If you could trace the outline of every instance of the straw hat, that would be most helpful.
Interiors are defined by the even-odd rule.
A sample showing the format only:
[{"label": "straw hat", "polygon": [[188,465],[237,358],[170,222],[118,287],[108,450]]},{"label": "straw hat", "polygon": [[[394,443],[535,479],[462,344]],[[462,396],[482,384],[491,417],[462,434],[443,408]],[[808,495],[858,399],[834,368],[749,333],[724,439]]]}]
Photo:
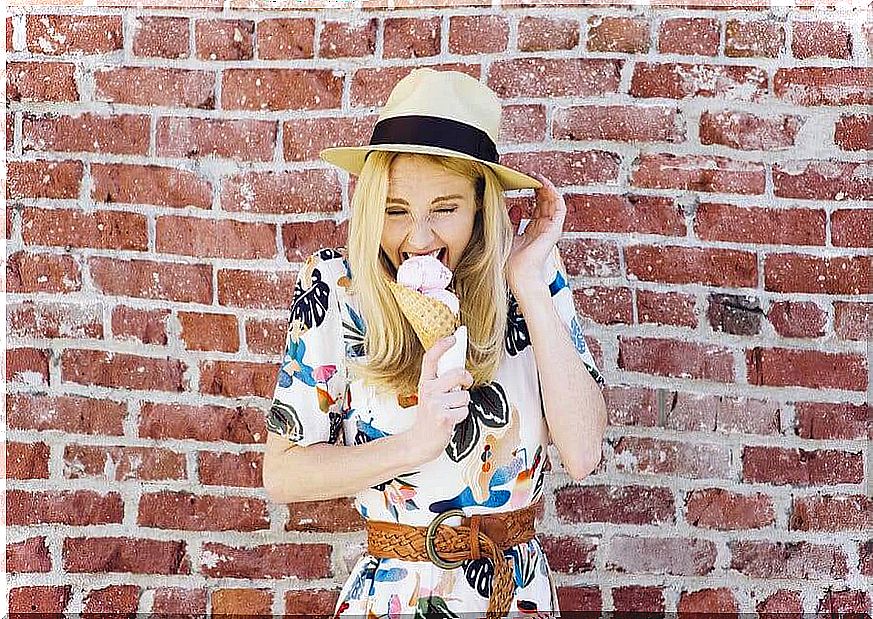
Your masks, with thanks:
[{"label": "straw hat", "polygon": [[497,175],[505,189],[540,188],[542,183],[529,176],[498,163],[497,145],[502,105],[495,93],[476,79],[464,73],[453,71],[436,71],[426,67],[414,70],[396,84],[380,113],[368,145],[353,147],[335,147],[322,150],[319,155],[326,161],[356,175],[360,173],[367,154],[371,151],[383,151],[442,155],[478,161],[490,167]]}]

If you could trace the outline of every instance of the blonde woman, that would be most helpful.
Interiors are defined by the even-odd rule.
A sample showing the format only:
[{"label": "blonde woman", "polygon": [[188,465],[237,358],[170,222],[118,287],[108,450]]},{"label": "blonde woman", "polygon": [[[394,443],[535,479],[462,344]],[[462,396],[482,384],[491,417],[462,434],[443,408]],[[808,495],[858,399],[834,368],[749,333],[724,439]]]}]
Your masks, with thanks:
[{"label": "blonde woman", "polygon": [[[488,88],[466,74],[418,69],[399,82],[382,110],[368,146],[326,149],[321,157],[358,176],[351,208],[348,247],[317,251],[302,266],[295,289],[285,353],[268,419],[263,483],[272,500],[283,503],[351,496],[367,524],[368,550],[351,571],[337,601],[336,616],[459,616],[463,613],[530,613],[558,611],[554,583],[533,525],[542,494],[547,445],[552,441],[570,478],[582,480],[598,465],[606,417],[601,377],[587,348],[557,247],[566,211],[563,199],[545,177],[534,178],[498,164],[496,146],[501,103]],[[458,322],[466,327],[467,345],[456,368],[440,366],[442,354],[458,346],[453,335],[438,340],[426,350],[392,290],[402,263],[423,254],[433,255],[451,275],[450,289],[459,301]],[[506,212],[503,191],[534,187],[537,206],[530,224],[516,234]]]}]

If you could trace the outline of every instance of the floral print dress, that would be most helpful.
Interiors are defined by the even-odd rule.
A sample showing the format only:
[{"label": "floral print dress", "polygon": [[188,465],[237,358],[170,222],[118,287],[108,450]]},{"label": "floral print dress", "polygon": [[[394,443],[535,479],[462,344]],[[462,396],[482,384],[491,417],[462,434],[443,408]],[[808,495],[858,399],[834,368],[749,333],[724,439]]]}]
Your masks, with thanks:
[{"label": "floral print dress", "polygon": [[[548,433],[543,410],[538,375],[528,331],[514,299],[510,297],[504,359],[493,381],[471,390],[470,416],[456,426],[449,445],[436,460],[361,491],[355,497],[355,506],[364,518],[421,526],[427,526],[437,514],[458,507],[468,515],[516,510],[536,502],[542,495]],[[353,296],[347,294],[352,275],[341,251],[324,248],[308,258],[300,270],[294,292],[285,350],[267,420],[267,429],[303,446],[321,442],[356,445],[405,431],[412,425],[416,412],[415,399],[379,393],[361,381],[349,379],[345,360],[363,355],[364,324]],[[486,611],[493,578],[493,564],[489,559],[467,560],[461,567],[446,571],[428,562],[373,557],[366,554],[356,563],[339,596],[336,609],[337,616],[382,617],[458,617],[465,613]],[[532,614],[558,610],[556,593],[544,552],[537,538],[504,551],[513,564],[516,591],[511,605],[514,613]],[[556,249],[544,274],[558,312],[591,376],[603,387],[604,382],[587,347],[560,256]],[[448,518],[444,524],[459,525],[459,518]]]}]

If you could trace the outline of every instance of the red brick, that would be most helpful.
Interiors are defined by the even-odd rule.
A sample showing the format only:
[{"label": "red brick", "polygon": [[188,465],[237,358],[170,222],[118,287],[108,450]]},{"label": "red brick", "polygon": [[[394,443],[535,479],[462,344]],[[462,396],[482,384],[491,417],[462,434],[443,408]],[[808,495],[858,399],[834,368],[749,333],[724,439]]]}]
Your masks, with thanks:
[{"label": "red brick", "polygon": [[863,591],[856,591],[848,590],[836,591],[832,589],[828,589],[823,596],[818,605],[818,612],[817,617],[865,616],[870,614],[871,608],[870,594]]},{"label": "red brick", "polygon": [[781,405],[777,402],[740,397],[714,396],[676,392],[672,394],[672,399],[666,412],[664,426],[670,430],[719,432],[732,434],[741,433],[765,435],[780,434],[779,418]]},{"label": "red brick", "polygon": [[716,19],[706,18],[673,18],[665,20],[661,25],[658,36],[658,52],[663,53],[716,56],[718,52],[720,37],[720,24]]},{"label": "red brick", "polygon": [[247,259],[274,258],[276,254],[276,230],[273,224],[170,216],[157,217],[156,226],[156,248],[158,252],[203,257],[213,257]]},{"label": "red brick", "polygon": [[265,502],[261,500],[247,497],[224,497],[192,494],[187,492],[164,491],[145,494],[140,498],[137,525],[164,529],[202,531],[251,531],[269,529],[269,518]]},{"label": "red brick", "polygon": [[787,542],[781,543],[766,541],[732,541],[728,543],[732,554],[730,568],[750,577],[771,579],[780,578],[806,579],[815,580],[826,578],[843,578],[847,572],[846,557],[838,546],[814,544],[807,542]]},{"label": "red brick", "polygon": [[245,322],[245,338],[248,352],[263,354],[278,355],[282,353],[284,349],[285,336],[287,324],[284,320],[264,319],[252,319]]},{"label": "red brick", "polygon": [[7,182],[6,195],[7,199],[33,198],[66,199],[78,199],[79,189],[83,175],[83,166],[81,162],[65,161],[9,161],[7,165]]},{"label": "red brick", "polygon": [[664,574],[684,576],[702,576],[712,572],[717,552],[716,546],[712,541],[700,539],[666,538],[633,537],[618,535],[610,539],[606,553],[606,569],[622,573],[643,574]]},{"label": "red brick", "polygon": [[384,41],[383,58],[411,58],[433,56],[440,54],[441,24],[440,16],[430,18],[389,18],[384,20]]},{"label": "red brick", "polygon": [[699,323],[695,312],[696,298],[692,295],[677,293],[663,293],[645,290],[637,290],[636,297],[638,320],[640,324],[649,323],[656,324],[694,327]]},{"label": "red brick", "polygon": [[275,387],[276,365],[265,363],[226,361],[205,361],[200,364],[200,389],[201,393],[231,397],[241,397],[245,395],[253,395],[266,398],[271,397]]},{"label": "red brick", "polygon": [[765,289],[780,292],[804,292],[824,294],[847,294],[851,295],[868,294],[873,290],[873,280],[871,280],[871,258],[862,256],[849,258],[839,257],[831,258],[797,254],[770,254],[764,258],[765,281]]},{"label": "red brick", "polygon": [[258,58],[276,60],[306,58],[313,58],[313,52],[315,29],[315,21],[311,19],[266,19],[257,23]]},{"label": "red brick", "polygon": [[49,448],[44,442],[32,443],[6,442],[6,479],[45,479],[49,477],[48,468]]},{"label": "red brick", "polygon": [[595,16],[588,17],[588,26],[587,47],[588,51],[607,52],[617,52],[633,54],[648,52],[650,44],[649,20],[641,18]]},{"label": "red brick", "polygon": [[842,403],[836,404],[824,403],[800,402],[795,404],[795,413],[798,437],[814,439],[831,439],[854,440],[873,439],[873,409],[867,404],[858,404]]},{"label": "red brick", "polygon": [[299,110],[336,108],[340,107],[343,87],[343,76],[334,71],[318,69],[227,69],[223,71],[222,88],[222,108],[226,110],[253,110],[257,111],[294,109]]},{"label": "red brick", "polygon": [[156,141],[157,153],[162,156],[186,158],[212,156],[247,161],[268,161],[272,159],[277,129],[275,122],[271,121],[245,120],[223,120],[173,117],[161,119],[158,123]]},{"label": "red brick", "polygon": [[291,302],[291,291],[294,287],[297,275],[293,272],[259,271],[224,269],[218,272],[217,280],[218,284],[218,301],[220,305],[230,307],[239,307],[255,309],[289,309]]},{"label": "red brick", "polygon": [[166,541],[150,539],[135,539],[120,537],[89,537],[85,538],[67,538],[63,540],[63,553],[64,571],[72,573],[114,573],[159,574],[169,575],[190,573],[190,561],[186,553],[186,544],[182,541]]},{"label": "red brick", "polygon": [[363,520],[355,508],[351,499],[345,498],[339,498],[325,501],[306,501],[288,504],[288,518],[285,525],[285,531],[324,532],[344,532],[357,531],[363,529]]},{"label": "red brick", "polygon": [[77,101],[79,97],[77,84],[74,75],[76,66],[70,63],[50,62],[8,62],[7,67],[7,96],[9,101],[27,102],[40,101],[60,102]]},{"label": "red brick", "polygon": [[[6,115],[6,151],[12,151],[14,144],[14,128],[15,122],[14,115],[7,112]],[[11,237],[7,228],[7,238]],[[7,221],[11,220],[7,215]]]},{"label": "red brick", "polygon": [[309,615],[332,616],[338,599],[339,591],[323,590],[294,590],[286,591],[284,611],[285,615]]},{"label": "red brick", "polygon": [[341,189],[335,170],[310,170],[279,172],[256,172],[239,174],[225,179],[222,185],[221,205],[223,210],[275,214],[322,212],[338,212],[342,204]]},{"label": "red brick", "polygon": [[867,173],[867,164],[861,163],[826,161],[797,161],[774,165],[773,172],[774,192],[776,196],[792,198],[836,200],[852,199],[865,200],[873,193],[873,182]]},{"label": "red brick", "polygon": [[685,478],[723,478],[728,476],[730,465],[730,454],[727,448],[712,444],[697,443],[693,444],[649,438],[621,437],[614,447],[614,459],[617,470],[629,473],[648,474],[662,474],[678,476]]},{"label": "red brick", "polygon": [[518,51],[526,51],[569,50],[577,47],[580,39],[580,30],[579,23],[576,19],[537,17],[525,16],[518,22]]},{"label": "red brick", "polygon": [[118,15],[62,15],[26,15],[27,48],[31,53],[51,55],[76,54],[101,54],[123,49],[122,18]]},{"label": "red brick", "polygon": [[730,100],[740,100],[745,101],[762,99],[767,93],[767,73],[763,69],[742,65],[713,65],[682,63],[656,63],[638,62],[634,68],[629,94],[635,97],[660,97],[678,99],[684,99],[692,97],[723,97]]},{"label": "red brick", "polygon": [[88,262],[95,287],[105,294],[210,304],[212,300],[212,270],[210,265],[184,264],[139,260],[124,261],[111,258],[94,257]]},{"label": "red brick", "polygon": [[170,314],[170,310],[143,310],[122,305],[117,305],[112,309],[111,324],[113,339],[122,340],[134,339],[145,344],[167,345],[167,318]]},{"label": "red brick", "polygon": [[52,397],[29,394],[9,394],[6,399],[9,428],[36,430],[58,430],[69,433],[107,435],[119,435],[123,434],[122,423],[126,413],[126,405],[106,399],[91,399],[75,396],[64,396]]},{"label": "red brick", "polygon": [[57,586],[42,585],[44,586],[33,586],[15,587],[10,589],[8,602],[10,615],[17,613],[62,613],[66,608],[71,596],[71,585]]},{"label": "red brick", "polygon": [[618,105],[608,106],[586,105],[556,110],[553,121],[552,132],[554,138],[560,140],[609,140],[625,142],[683,142],[685,138],[684,124],[677,109],[671,106],[630,106]]},{"label": "red brick", "polygon": [[111,585],[100,589],[93,589],[85,595],[83,617],[87,618],[107,614],[134,614],[137,610],[141,591],[139,586],[131,585]]},{"label": "red brick", "polygon": [[570,276],[581,275],[587,277],[617,277],[621,274],[618,249],[612,242],[596,240],[569,240],[559,242],[559,250],[565,265]]},{"label": "red brick", "polygon": [[676,236],[686,236],[686,231],[683,214],[672,198],[664,197],[627,194],[618,195],[602,194],[571,194],[566,196],[567,212],[564,228],[567,231],[580,231],[653,234]]},{"label": "red brick", "polygon": [[785,448],[758,446],[746,446],[743,451],[743,481],[750,482],[770,483],[775,485],[816,486],[846,483],[859,483],[863,481],[863,454],[831,450],[821,450],[813,451]]},{"label": "red brick", "polygon": [[856,303],[836,301],[834,305],[834,333],[842,339],[859,340],[868,339],[873,329],[873,304]]},{"label": "red brick", "polygon": [[86,247],[105,249],[144,251],[148,250],[148,234],[146,217],[140,214],[114,211],[98,211],[89,213],[71,209],[58,209],[26,208],[22,213],[22,237],[26,245]]},{"label": "red brick", "polygon": [[780,348],[754,348],[746,352],[746,364],[749,383],[757,385],[782,386],[796,385],[819,389],[828,388],[863,391],[867,388],[867,370],[865,356],[847,353],[831,353],[814,350],[800,350]]},{"label": "red brick", "polygon": [[70,479],[93,477],[103,477],[108,481],[124,481],[130,479],[150,481],[174,479],[182,480],[186,478],[185,456],[166,449],[123,446],[108,447],[88,445],[66,445],[64,451],[64,477]]},{"label": "red brick", "polygon": [[699,120],[699,136],[702,144],[716,144],[742,150],[779,150],[794,146],[796,135],[805,122],[801,117],[794,115],[778,115],[763,117],[737,111],[724,110],[716,113],[704,111]]},{"label": "red brick", "polygon": [[97,350],[86,350],[66,349],[61,354],[61,381],[81,384],[133,389],[179,392],[184,391],[183,374],[186,369],[186,365],[177,359],[144,357],[125,353],[114,353]]},{"label": "red brick", "polygon": [[231,589],[225,588],[213,590],[211,597],[211,609],[213,614],[239,616],[271,616],[272,594],[270,590],[245,589]]},{"label": "red brick", "polygon": [[793,21],[792,54],[797,58],[825,57],[843,59],[850,59],[852,55],[852,47],[850,30],[845,23],[816,21]]},{"label": "red brick", "polygon": [[331,548],[330,544],[273,544],[242,548],[215,543],[205,543],[203,549],[204,555],[215,558],[203,564],[201,572],[211,578],[290,578],[311,579],[331,577],[332,573],[330,562]]},{"label": "red brick", "polygon": [[820,337],[824,335],[827,317],[822,309],[813,302],[804,302],[785,301],[772,303],[766,317],[773,325],[776,332],[783,337]]},{"label": "red brick", "polygon": [[7,284],[6,291],[18,293],[49,292],[71,292],[81,289],[81,273],[78,265],[70,255],[31,254],[20,251],[9,256],[6,270]]},{"label": "red brick", "polygon": [[520,58],[496,61],[491,65],[488,84],[501,98],[524,97],[592,96],[618,92],[622,61],[607,59]]},{"label": "red brick", "polygon": [[123,515],[123,502],[119,493],[110,493],[103,495],[91,490],[61,491],[38,491],[34,492],[9,488],[6,495],[7,513],[7,526],[45,524],[64,524],[77,526],[121,523]]},{"label": "red brick", "polygon": [[[101,101],[139,105],[169,107],[185,107],[205,109],[215,109],[214,89],[215,77],[213,73],[205,71],[157,67],[120,67],[112,69],[98,70],[94,75],[96,87],[95,98]],[[137,88],[131,88],[131,84],[137,84]]]},{"label": "red brick", "polygon": [[505,51],[508,43],[509,27],[507,19],[500,15],[473,15],[471,16],[451,16],[449,24],[448,49],[450,53],[467,55],[472,54],[493,53]]},{"label": "red brick", "polygon": [[825,105],[830,106],[853,105],[873,105],[873,71],[868,67],[796,67],[777,69],[773,81],[773,89],[775,96],[788,102],[801,106]]},{"label": "red brick", "polygon": [[102,317],[102,307],[98,305],[79,306],[73,304],[25,301],[19,304],[7,304],[7,334],[19,337],[52,338],[103,339]]},{"label": "red brick", "polygon": [[[410,66],[395,67],[362,68],[355,71],[351,86],[351,106],[383,106],[395,84],[411,72],[414,67]],[[436,70],[449,70],[460,71],[479,79],[481,69],[480,65],[470,65],[458,63],[447,63],[427,67]]]},{"label": "red brick", "polygon": [[667,488],[640,486],[567,486],[555,491],[555,504],[556,514],[561,521],[572,523],[601,522],[620,524],[665,524],[674,522],[674,500],[672,492]]},{"label": "red brick", "polygon": [[728,2],[722,2],[714,4],[705,0],[653,0],[651,5],[657,8],[680,8],[692,10],[724,11],[731,10],[765,10],[770,8],[770,4],[768,0],[735,0]]},{"label": "red brick", "polygon": [[206,589],[186,589],[182,587],[163,587],[155,590],[152,608],[152,613],[156,614],[171,615],[206,616],[207,594]]},{"label": "red brick", "polygon": [[831,236],[832,244],[836,246],[858,247],[873,248],[873,226],[869,209],[861,208],[859,209],[844,209],[834,211],[831,215]]},{"label": "red brick", "polygon": [[857,114],[853,115],[843,115],[837,121],[835,126],[834,141],[837,146],[843,150],[857,151],[862,150],[873,150],[873,115],[868,115]]},{"label": "red brick", "polygon": [[318,161],[320,150],[333,146],[352,146],[368,142],[376,119],[373,115],[353,118],[339,118],[293,119],[283,123],[283,136],[284,158],[289,161]]},{"label": "red brick", "polygon": [[6,571],[11,574],[47,572],[51,570],[51,561],[46,543],[46,536],[42,535],[38,537],[32,537],[24,541],[16,543],[7,543],[6,550]]},{"label": "red brick", "polygon": [[860,558],[860,571],[863,575],[868,576],[873,575],[873,540],[869,540],[859,544],[858,550]]},{"label": "red brick", "polygon": [[572,574],[579,574],[595,570],[595,557],[598,542],[597,538],[582,538],[566,536],[555,536],[548,535],[538,537],[548,558],[551,569],[559,573]]},{"label": "red brick", "polygon": [[647,246],[631,246],[625,249],[625,255],[628,274],[640,280],[670,283],[699,283],[712,286],[743,287],[755,287],[757,283],[757,271],[755,254],[737,250]]},{"label": "red brick", "polygon": [[145,204],[178,208],[192,207],[204,209],[211,209],[212,197],[212,188],[210,182],[196,173],[176,168],[149,165],[109,164],[91,163],[92,181],[91,198],[97,202]]},{"label": "red brick", "polygon": [[235,352],[239,351],[239,333],[236,316],[229,314],[221,314],[194,312],[179,312],[178,317],[182,329],[180,336],[186,350],[207,350],[214,351]]},{"label": "red brick", "polygon": [[32,348],[6,348],[6,381],[21,382],[31,387],[40,386],[47,386],[49,382],[48,368],[49,362],[49,351]]},{"label": "red brick", "polygon": [[135,56],[170,58],[187,58],[189,54],[189,19],[182,17],[144,16],[136,19],[132,50]]},{"label": "red brick", "polygon": [[607,387],[604,391],[604,397],[607,403],[607,408],[609,419],[609,425],[652,427],[658,425],[658,414],[657,395],[654,389],[631,387]]},{"label": "red brick", "polygon": [[599,324],[633,323],[633,302],[631,289],[625,288],[616,288],[597,286],[572,291],[577,310],[582,316]]},{"label": "red brick", "polygon": [[202,60],[214,60],[231,61],[248,60],[253,58],[254,38],[254,22],[249,20],[196,20],[195,25],[195,43],[196,57]]},{"label": "red brick", "polygon": [[335,58],[371,56],[375,53],[377,25],[377,19],[370,19],[359,25],[343,22],[325,22],[322,29],[320,40],[319,56],[323,58]]},{"label": "red brick", "polygon": [[802,615],[803,609],[802,603],[799,592],[780,589],[767,597],[756,605],[756,612],[764,619],[771,617],[778,617],[782,614]]},{"label": "red brick", "polygon": [[632,371],[664,376],[709,380],[725,382],[734,382],[733,357],[730,350],[719,346],[665,339],[649,338],[620,338],[618,364],[620,368]]},{"label": "red brick", "polygon": [[726,588],[719,589],[704,589],[691,592],[683,590],[677,605],[677,609],[680,617],[710,616],[714,614],[722,614],[727,617],[732,616],[737,616],[738,607],[732,591]]},{"label": "red brick", "polygon": [[827,495],[821,496],[794,497],[789,525],[792,530],[809,531],[830,531],[834,532],[851,530],[870,531],[873,526],[873,499],[863,495],[846,496],[842,495]]},{"label": "red brick", "polygon": [[602,607],[601,591],[598,587],[590,586],[586,587],[580,586],[571,587],[563,586],[557,588],[558,605],[563,612],[576,612],[599,613]]},{"label": "red brick", "polygon": [[336,247],[345,245],[347,236],[347,220],[338,225],[332,220],[311,222],[291,223],[283,225],[281,231],[286,260],[294,262],[303,261],[310,255],[322,247]]},{"label": "red brick", "polygon": [[262,487],[262,455],[256,452],[232,453],[217,453],[200,451],[198,455],[198,469],[200,482],[207,485],[246,487]]},{"label": "red brick", "polygon": [[22,147],[24,151],[85,152],[146,155],[149,147],[149,117],[141,115],[99,116],[94,114],[86,113],[79,116],[36,116],[24,115],[22,123]]},{"label": "red brick", "polygon": [[615,611],[619,612],[640,613],[658,613],[658,616],[662,616],[664,609],[663,589],[655,586],[630,585],[611,589]]},{"label": "red brick", "polygon": [[538,171],[551,180],[556,186],[575,185],[615,182],[618,178],[620,161],[619,156],[611,152],[596,150],[580,150],[572,152],[555,151],[521,152],[508,153],[501,158],[502,164],[527,173]]},{"label": "red brick", "polygon": [[14,50],[14,45],[13,41],[14,35],[14,26],[13,21],[11,16],[7,16],[5,30],[6,28],[6,51],[9,52]]},{"label": "red brick", "polygon": [[778,57],[785,44],[785,32],[781,23],[774,20],[752,20],[748,21],[734,20],[728,20],[725,29],[725,57],[766,57],[773,58]]},{"label": "red brick", "polygon": [[729,204],[704,202],[698,205],[694,222],[695,232],[699,239],[747,243],[825,246],[826,212],[822,209],[788,208],[766,208],[737,206]]},{"label": "red brick", "polygon": [[511,105],[503,107],[499,132],[499,144],[534,142],[544,141],[546,134],[546,115],[544,106],[538,105]]},{"label": "red brick", "polygon": [[685,517],[689,525],[703,528],[719,530],[759,529],[776,523],[772,499],[763,493],[745,494],[734,493],[720,488],[693,490],[686,496]]},{"label": "red brick", "polygon": [[255,407],[242,407],[230,408],[213,405],[203,405],[197,406],[177,404],[163,404],[144,402],[140,413],[138,437],[152,439],[187,439],[206,442],[226,441],[239,444],[252,444],[264,442],[266,436],[264,426],[263,411]]},{"label": "red brick", "polygon": [[765,173],[763,164],[752,161],[735,160],[719,156],[687,155],[677,155],[666,153],[642,153],[634,163],[631,174],[631,182],[632,186],[661,189],[670,188],[692,191],[743,194],[763,194],[765,187]]}]

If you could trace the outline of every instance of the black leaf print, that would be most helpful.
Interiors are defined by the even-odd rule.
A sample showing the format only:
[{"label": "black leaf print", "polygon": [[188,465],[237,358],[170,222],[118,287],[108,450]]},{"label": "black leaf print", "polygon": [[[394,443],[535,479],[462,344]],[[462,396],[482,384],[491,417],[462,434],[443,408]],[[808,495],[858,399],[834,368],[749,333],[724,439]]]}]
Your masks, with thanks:
[{"label": "black leaf print", "polygon": [[311,283],[308,289],[304,289],[299,277],[295,286],[290,321],[299,320],[309,329],[315,326],[320,326],[324,320],[327,313],[330,291],[329,285],[323,281],[321,272],[318,268],[312,270]]},{"label": "black leaf print", "polygon": [[512,557],[514,564],[514,570],[516,585],[520,588],[525,587],[531,583],[536,576],[539,556],[535,550],[531,548],[530,544],[519,544],[508,549],[503,553],[508,557]]},{"label": "black leaf print", "polygon": [[325,248],[320,250],[319,250],[317,254],[321,260],[328,260],[342,257],[341,253],[336,250],[332,248]]},{"label": "black leaf print", "polygon": [[266,425],[268,430],[286,437],[292,441],[300,441],[303,437],[302,425],[298,415],[293,407],[283,402],[274,399],[266,419]]},{"label": "black leaf print", "polygon": [[515,356],[526,348],[531,345],[530,337],[524,317],[519,313],[517,301],[511,291],[509,294],[509,305],[505,338],[505,344],[507,353],[511,356]]},{"label": "black leaf print", "polygon": [[493,583],[494,569],[494,564],[489,558],[481,558],[479,559],[465,561],[462,565],[467,582],[481,597],[490,598]]},{"label": "black leaf print", "polygon": [[480,423],[490,428],[502,428],[509,423],[510,409],[506,394],[500,383],[492,382],[470,389],[469,415],[455,426],[452,437],[446,448],[446,452],[452,461],[458,462],[471,453],[479,441],[481,434]]}]

